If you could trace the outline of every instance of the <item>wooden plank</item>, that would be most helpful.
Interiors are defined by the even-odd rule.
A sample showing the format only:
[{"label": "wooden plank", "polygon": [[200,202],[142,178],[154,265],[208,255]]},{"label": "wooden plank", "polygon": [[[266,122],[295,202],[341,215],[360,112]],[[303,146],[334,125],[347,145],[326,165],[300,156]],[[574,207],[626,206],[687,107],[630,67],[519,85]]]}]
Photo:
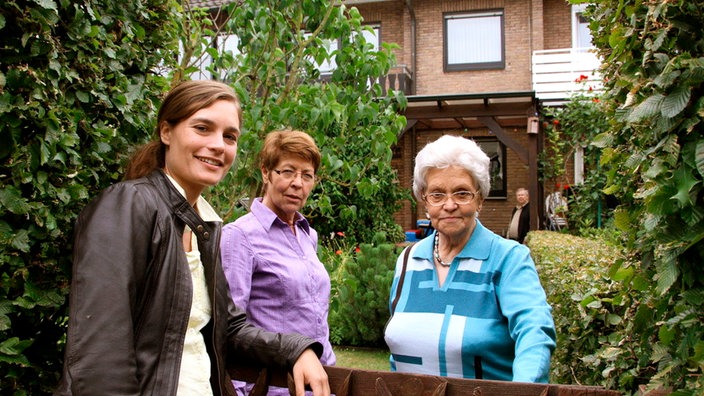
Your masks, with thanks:
[{"label": "wooden plank", "polygon": [[[620,392],[608,390],[598,387],[550,384],[540,384],[455,378],[384,371],[372,371],[330,366],[325,366],[332,392],[337,396],[457,396],[471,395],[492,396],[623,396]],[[262,370],[241,365],[236,366],[230,365],[228,370],[232,378],[254,383],[258,383],[251,395],[263,395],[261,386],[269,385],[292,388],[290,375],[282,370]]]},{"label": "wooden plank", "polygon": [[[574,85],[576,87],[582,87],[586,84],[580,84],[575,81],[584,73],[574,72],[562,72],[564,73],[540,74],[535,74],[533,77],[533,83],[565,83]],[[589,85],[593,85],[600,81],[596,77],[591,79],[587,79],[586,82]]]}]

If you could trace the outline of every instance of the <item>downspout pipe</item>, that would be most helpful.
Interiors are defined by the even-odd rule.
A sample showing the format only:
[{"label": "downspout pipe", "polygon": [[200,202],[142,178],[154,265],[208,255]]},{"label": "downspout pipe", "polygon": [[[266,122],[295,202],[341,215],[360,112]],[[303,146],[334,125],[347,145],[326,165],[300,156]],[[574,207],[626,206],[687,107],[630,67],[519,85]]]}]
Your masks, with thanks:
[{"label": "downspout pipe", "polygon": [[411,95],[416,95],[416,84],[417,80],[416,71],[416,17],[414,8],[412,0],[406,0],[405,3],[409,13],[411,25],[410,27],[411,31],[410,35],[411,45],[411,68],[412,78]]}]

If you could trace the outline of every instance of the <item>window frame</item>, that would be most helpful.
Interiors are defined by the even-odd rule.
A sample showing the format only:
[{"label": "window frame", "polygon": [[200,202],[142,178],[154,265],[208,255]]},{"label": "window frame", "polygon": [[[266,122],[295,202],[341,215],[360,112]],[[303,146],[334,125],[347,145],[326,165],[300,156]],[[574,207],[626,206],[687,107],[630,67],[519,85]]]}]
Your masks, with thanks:
[{"label": "window frame", "polygon": [[[376,51],[380,51],[382,47],[381,34],[381,22],[364,22],[363,27],[371,27],[374,32],[376,32],[376,43],[373,43]],[[322,75],[331,75],[337,67],[337,65],[334,57],[329,61],[327,61],[322,64],[316,65],[318,72]],[[327,39],[330,45],[329,52],[331,53],[340,49],[341,39]],[[365,35],[365,40],[368,38],[364,32],[361,34]]]},{"label": "window frame", "polygon": [[[505,48],[506,50],[505,39],[505,14],[503,9],[492,9],[488,10],[443,13],[443,67],[445,72],[473,70],[500,69],[505,69],[506,59]],[[484,17],[489,17],[493,16],[499,18],[500,30],[500,49],[501,59],[498,61],[482,62],[460,63],[449,63],[448,30],[448,21]]]},{"label": "window frame", "polygon": [[[572,48],[585,49],[590,49],[595,47],[589,29],[589,22],[584,15],[586,8],[586,4],[580,4],[578,5],[572,5],[571,13],[572,15]],[[588,37],[588,43],[582,42]]]},{"label": "window frame", "polygon": [[507,172],[506,151],[506,147],[498,138],[492,137],[471,137],[490,159],[493,162],[495,157],[500,167],[497,174],[502,178],[499,183],[491,174],[491,165],[489,170],[491,179],[490,180],[490,190],[487,196],[488,199],[503,199],[507,198]]}]

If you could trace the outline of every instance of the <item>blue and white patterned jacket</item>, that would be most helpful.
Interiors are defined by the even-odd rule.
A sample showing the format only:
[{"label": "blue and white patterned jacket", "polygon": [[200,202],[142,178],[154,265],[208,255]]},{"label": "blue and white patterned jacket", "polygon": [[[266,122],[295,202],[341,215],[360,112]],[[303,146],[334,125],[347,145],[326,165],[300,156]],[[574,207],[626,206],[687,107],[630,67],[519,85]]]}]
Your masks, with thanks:
[{"label": "blue and white patterned jacket", "polygon": [[[391,352],[391,370],[396,371],[455,377],[524,382],[548,382],[551,354],[556,344],[556,335],[551,311],[528,248],[514,241],[503,238],[485,228],[477,219],[477,224],[467,244],[453,261],[443,286],[439,287],[433,260],[434,233],[412,246],[401,294],[394,313],[385,330],[385,338]],[[388,305],[395,297],[402,265],[402,254],[398,259]]]}]

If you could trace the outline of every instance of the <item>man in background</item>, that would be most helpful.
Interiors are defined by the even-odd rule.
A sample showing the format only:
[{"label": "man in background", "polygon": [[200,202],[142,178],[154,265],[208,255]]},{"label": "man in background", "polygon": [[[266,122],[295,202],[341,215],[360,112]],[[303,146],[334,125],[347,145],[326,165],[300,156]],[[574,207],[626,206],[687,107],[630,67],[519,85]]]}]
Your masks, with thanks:
[{"label": "man in background", "polygon": [[525,188],[518,188],[516,191],[516,197],[517,203],[512,212],[512,217],[508,227],[507,238],[515,240],[520,243],[523,243],[525,237],[529,230],[530,226],[529,191]]}]

